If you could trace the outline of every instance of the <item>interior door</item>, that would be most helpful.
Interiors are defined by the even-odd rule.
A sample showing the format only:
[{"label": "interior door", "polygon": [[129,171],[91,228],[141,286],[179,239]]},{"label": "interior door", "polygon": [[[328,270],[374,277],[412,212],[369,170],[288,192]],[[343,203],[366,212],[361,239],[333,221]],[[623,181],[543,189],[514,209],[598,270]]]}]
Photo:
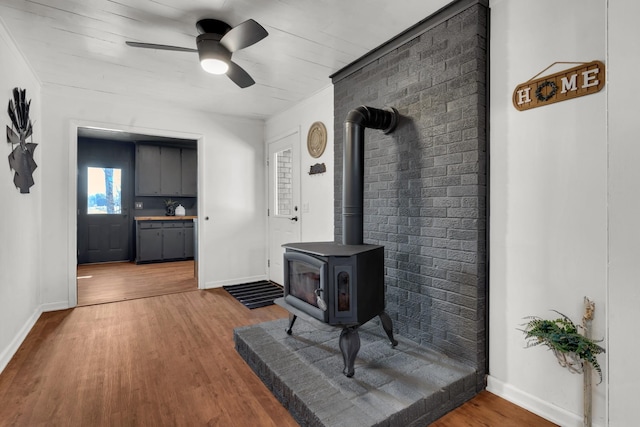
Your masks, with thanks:
[{"label": "interior door", "polygon": [[133,223],[129,215],[133,184],[132,176],[134,153],[133,143],[78,138],[78,174],[77,197],[78,203],[77,234],[78,264],[120,261],[131,260]]},{"label": "interior door", "polygon": [[268,144],[268,193],[269,204],[268,208],[269,252],[269,265],[268,270],[270,280],[279,284],[284,285],[283,244],[300,241],[300,227],[301,221],[299,208],[300,194],[300,176],[299,133],[295,132]]}]

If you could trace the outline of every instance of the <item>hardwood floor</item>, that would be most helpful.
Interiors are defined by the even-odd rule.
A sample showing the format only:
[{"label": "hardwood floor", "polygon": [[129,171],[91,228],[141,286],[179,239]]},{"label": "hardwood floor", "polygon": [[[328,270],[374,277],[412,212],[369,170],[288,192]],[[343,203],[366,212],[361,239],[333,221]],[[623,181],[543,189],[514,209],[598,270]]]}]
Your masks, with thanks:
[{"label": "hardwood floor", "polygon": [[487,391],[483,391],[474,398],[430,425],[430,427],[524,427],[556,427],[557,425],[538,416]]},{"label": "hardwood floor", "polygon": [[134,425],[163,426],[297,426],[295,422],[235,351],[233,340],[233,327],[276,319],[287,315],[281,308],[274,306],[249,311],[222,289],[208,291],[193,291],[107,304],[95,305],[43,314],[17,353],[0,377],[0,424],[21,426],[56,425],[83,426]]},{"label": "hardwood floor", "polygon": [[[248,310],[222,289],[206,290],[199,290],[43,313],[13,358],[0,376],[0,426],[157,426],[288,427],[298,425],[233,348],[233,328],[287,317],[287,312],[277,306]],[[467,426],[553,426],[544,420],[487,392],[483,392],[471,401],[431,425],[436,427]]]},{"label": "hardwood floor", "polygon": [[78,306],[97,304],[182,292],[197,289],[197,282],[194,272],[194,260],[161,263],[143,264],[138,265],[132,262],[126,262],[79,265],[77,269],[78,299]]}]

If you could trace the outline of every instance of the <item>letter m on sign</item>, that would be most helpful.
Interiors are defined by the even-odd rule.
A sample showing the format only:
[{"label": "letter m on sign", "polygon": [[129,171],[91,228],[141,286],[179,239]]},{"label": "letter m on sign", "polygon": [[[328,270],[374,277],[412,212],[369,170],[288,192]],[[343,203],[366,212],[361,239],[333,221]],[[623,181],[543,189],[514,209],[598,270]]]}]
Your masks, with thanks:
[{"label": "letter m on sign", "polygon": [[562,88],[561,93],[565,93],[568,91],[573,91],[577,90],[577,74],[572,74],[569,78],[565,77],[561,77]]}]

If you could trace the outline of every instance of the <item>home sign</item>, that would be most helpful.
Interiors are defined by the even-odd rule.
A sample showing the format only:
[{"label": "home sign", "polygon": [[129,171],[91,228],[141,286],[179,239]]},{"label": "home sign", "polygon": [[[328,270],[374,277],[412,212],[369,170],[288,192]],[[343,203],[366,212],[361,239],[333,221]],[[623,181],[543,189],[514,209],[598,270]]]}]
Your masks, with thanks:
[{"label": "home sign", "polygon": [[517,110],[522,111],[599,92],[605,85],[605,66],[603,62],[597,61],[587,62],[566,70],[540,78],[534,78],[517,86],[513,93],[513,104]]}]

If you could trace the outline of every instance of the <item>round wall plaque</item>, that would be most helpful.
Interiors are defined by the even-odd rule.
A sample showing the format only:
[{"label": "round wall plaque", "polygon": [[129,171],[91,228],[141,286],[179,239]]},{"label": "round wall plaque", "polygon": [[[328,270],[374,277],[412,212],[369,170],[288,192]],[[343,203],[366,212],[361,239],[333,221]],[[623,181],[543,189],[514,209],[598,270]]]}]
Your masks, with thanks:
[{"label": "round wall plaque", "polygon": [[313,123],[310,128],[308,133],[307,140],[307,146],[309,154],[313,157],[316,158],[320,157],[323,153],[326,147],[327,139],[327,133],[326,128],[322,122],[318,121]]}]

